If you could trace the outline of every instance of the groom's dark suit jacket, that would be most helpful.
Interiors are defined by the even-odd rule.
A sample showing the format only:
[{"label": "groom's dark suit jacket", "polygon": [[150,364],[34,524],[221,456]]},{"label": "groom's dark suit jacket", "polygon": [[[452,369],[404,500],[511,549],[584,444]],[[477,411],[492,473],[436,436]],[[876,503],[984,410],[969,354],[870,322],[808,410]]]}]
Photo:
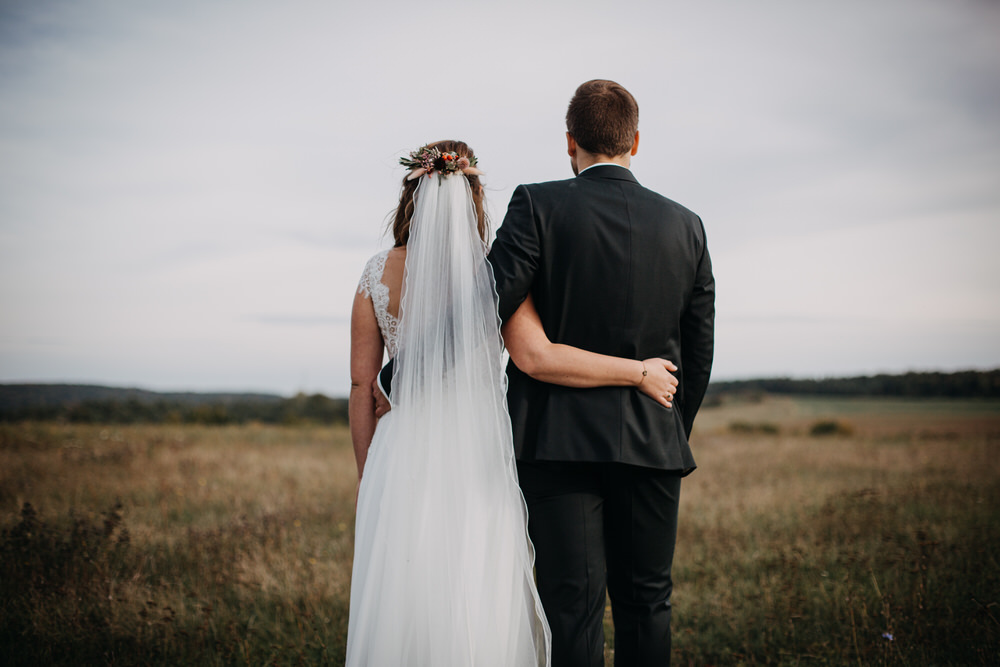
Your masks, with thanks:
[{"label": "groom's dark suit jacket", "polygon": [[640,185],[629,170],[615,165],[598,165],[569,180],[518,186],[489,256],[496,278],[501,319],[506,320],[531,292],[549,340],[605,354],[637,359],[660,357],[677,363],[679,386],[672,409],[665,408],[633,387],[569,388],[536,381],[509,363],[508,400],[517,457],[521,460],[619,462],[687,473],[696,466],[687,440],[707,386],[713,357],[714,327],[714,281],[701,218],[680,205]]}]

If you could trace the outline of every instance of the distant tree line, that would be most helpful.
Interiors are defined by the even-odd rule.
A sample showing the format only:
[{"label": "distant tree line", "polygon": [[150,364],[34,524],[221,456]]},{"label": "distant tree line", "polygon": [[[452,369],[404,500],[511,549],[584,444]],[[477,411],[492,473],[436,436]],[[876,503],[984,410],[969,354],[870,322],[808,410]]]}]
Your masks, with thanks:
[{"label": "distant tree line", "polygon": [[929,372],[913,372],[896,375],[884,374],[844,378],[808,379],[775,378],[746,380],[729,382],[714,382],[709,386],[708,397],[736,394],[780,394],[873,397],[995,398],[1000,397],[1000,369],[986,371],[964,371],[951,373]]},{"label": "distant tree line", "polygon": [[[346,424],[348,420],[348,402],[346,398],[331,398],[321,394],[299,394],[290,398],[269,394],[237,393],[161,393],[142,390],[84,385],[21,385],[0,385],[0,422],[31,420],[79,423],[146,423],[239,424],[250,422],[281,424],[313,423],[326,424]],[[1000,369],[987,371],[933,372],[818,379],[771,378],[711,383],[705,405],[719,404],[725,396],[757,396],[779,394],[855,397],[1000,398]]]},{"label": "distant tree line", "polygon": [[279,424],[317,423],[322,424],[346,424],[348,419],[347,399],[331,398],[321,394],[299,394],[290,398],[279,399],[251,398],[201,401],[185,400],[122,398],[93,398],[63,403],[53,403],[13,406],[0,404],[0,423],[29,420],[77,423],[113,423],[118,424],[149,423],[205,424],[214,425],[237,424],[252,422]]}]

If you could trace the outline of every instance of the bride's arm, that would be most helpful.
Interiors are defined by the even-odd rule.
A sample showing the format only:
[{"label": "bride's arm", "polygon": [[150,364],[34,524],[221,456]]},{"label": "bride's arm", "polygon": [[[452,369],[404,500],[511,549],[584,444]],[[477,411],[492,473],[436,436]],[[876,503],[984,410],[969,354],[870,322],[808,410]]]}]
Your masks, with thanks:
[{"label": "bride's arm", "polygon": [[519,369],[535,379],[549,383],[581,388],[608,386],[634,386],[667,407],[671,407],[673,395],[676,391],[677,380],[670,372],[678,370],[672,362],[659,358],[653,358],[640,361],[594,353],[571,346],[552,343],[546,335],[530,294],[514,314],[503,324],[502,333],[506,347],[514,363]]},{"label": "bride's arm", "polygon": [[384,344],[370,298],[359,293],[355,296],[351,319],[351,388],[349,402],[349,421],[359,480],[362,476],[368,451],[376,425],[375,406],[372,390],[372,384],[382,365]]}]

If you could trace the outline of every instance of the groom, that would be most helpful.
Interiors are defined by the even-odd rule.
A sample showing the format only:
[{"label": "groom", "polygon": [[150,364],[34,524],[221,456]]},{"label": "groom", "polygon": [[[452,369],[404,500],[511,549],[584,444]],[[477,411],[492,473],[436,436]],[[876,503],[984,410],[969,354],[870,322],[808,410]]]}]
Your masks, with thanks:
[{"label": "groom", "polygon": [[574,389],[535,381],[510,363],[508,397],[520,483],[529,508],[529,534],[535,546],[538,588],[553,635],[552,666],[603,665],[605,594],[610,595],[615,631],[615,665],[669,665],[672,575],[681,479],[696,467],[687,441],[709,380],[714,342],[714,281],[702,222],[694,212],[639,185],[628,166],[638,147],[638,106],[629,91],[612,81],[592,80],[579,86],[567,110],[567,144],[575,179],[517,186],[489,256],[495,274],[501,318],[506,321],[531,292],[549,340],[611,355],[639,359],[659,356],[677,363],[679,384],[672,408],[666,408],[632,388]]}]

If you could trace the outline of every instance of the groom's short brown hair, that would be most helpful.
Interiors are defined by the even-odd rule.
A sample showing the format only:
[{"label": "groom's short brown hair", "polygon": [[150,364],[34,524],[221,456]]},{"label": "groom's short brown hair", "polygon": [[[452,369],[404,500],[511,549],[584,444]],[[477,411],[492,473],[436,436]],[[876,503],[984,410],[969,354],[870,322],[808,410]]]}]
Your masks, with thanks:
[{"label": "groom's short brown hair", "polygon": [[638,106],[633,96],[621,85],[613,81],[596,79],[584,83],[579,86],[569,104],[566,116],[567,130],[579,146],[590,153],[612,156],[623,155],[631,150],[638,125]]}]

